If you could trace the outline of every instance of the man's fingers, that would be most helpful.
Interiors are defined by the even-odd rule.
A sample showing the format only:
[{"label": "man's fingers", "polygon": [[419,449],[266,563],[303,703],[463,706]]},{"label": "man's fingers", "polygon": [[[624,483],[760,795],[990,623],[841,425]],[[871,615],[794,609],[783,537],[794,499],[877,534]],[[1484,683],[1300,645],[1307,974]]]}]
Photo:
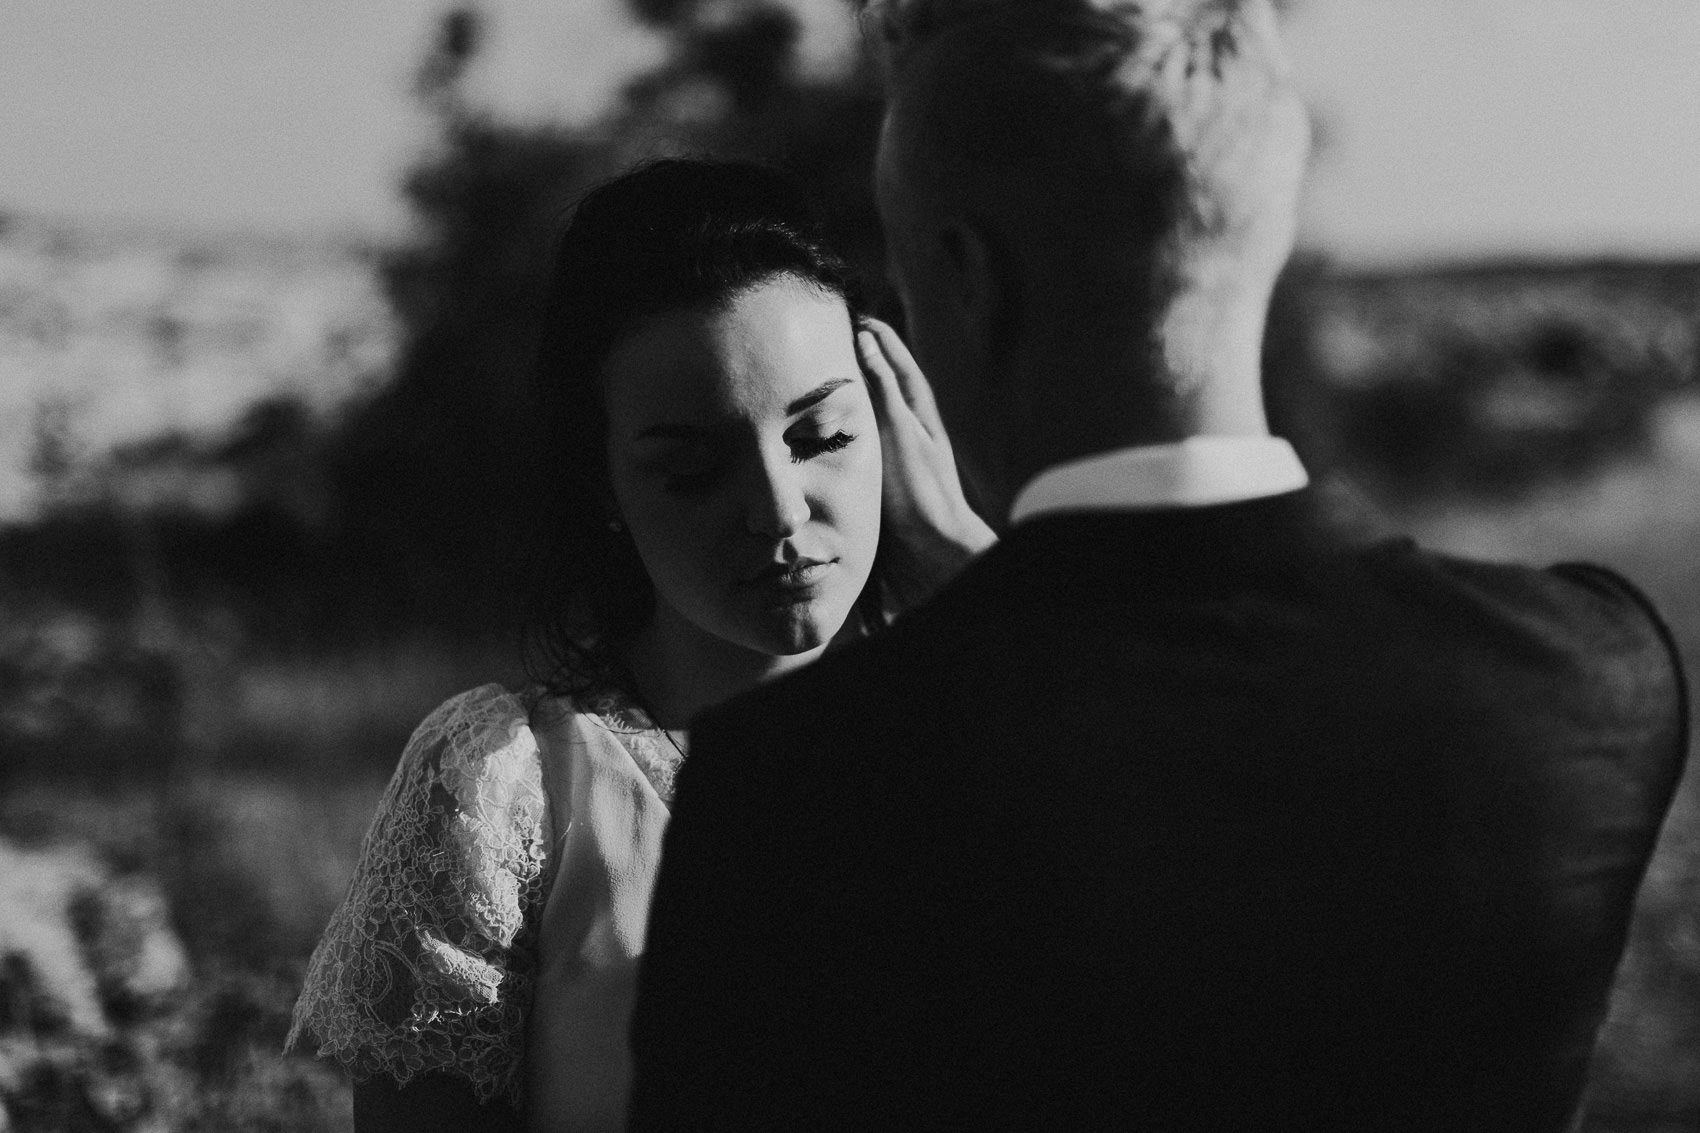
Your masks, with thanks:
[{"label": "man's fingers", "polygon": [[855,340],[859,360],[870,377],[870,392],[883,423],[896,424],[896,415],[907,407],[898,378],[879,341],[870,330],[864,329],[857,332]]},{"label": "man's fingers", "polygon": [[937,440],[943,440],[947,435],[930,386],[906,344],[893,328],[877,318],[863,317],[862,325],[875,336],[881,350],[889,362],[904,401],[929,433]]}]

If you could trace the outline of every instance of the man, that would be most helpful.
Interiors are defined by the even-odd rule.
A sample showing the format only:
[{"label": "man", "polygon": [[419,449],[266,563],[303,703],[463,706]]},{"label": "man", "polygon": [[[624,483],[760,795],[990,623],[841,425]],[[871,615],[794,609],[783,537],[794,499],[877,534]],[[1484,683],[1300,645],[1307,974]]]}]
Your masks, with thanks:
[{"label": "man", "polygon": [[880,13],[892,66],[877,185],[913,343],[980,499],[1011,523],[1003,541],[896,627],[701,718],[664,851],[634,1027],[634,1128],[1014,1128],[1559,1130],[1573,1119],[1638,885],[1685,756],[1687,720],[1675,648],[1630,585],[1600,568],[1523,569],[1431,556],[1403,541],[1353,546],[1317,522],[1304,468],[1265,424],[1258,352],[1271,285],[1290,247],[1307,131],[1263,1],[1189,0],[1111,7],[1084,0],[899,0]]}]

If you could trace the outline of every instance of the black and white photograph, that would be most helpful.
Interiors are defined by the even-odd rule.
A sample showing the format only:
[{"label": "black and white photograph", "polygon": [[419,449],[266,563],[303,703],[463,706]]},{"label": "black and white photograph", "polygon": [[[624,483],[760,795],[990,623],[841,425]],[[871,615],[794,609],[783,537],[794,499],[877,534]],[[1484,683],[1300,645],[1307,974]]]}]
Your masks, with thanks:
[{"label": "black and white photograph", "polygon": [[608,1131],[1298,1130],[1325,1133],[1678,1133],[1700,1129],[1700,793],[1691,674],[1700,663],[1700,3],[1670,0],[9,0],[0,16],[0,1084],[0,1133],[602,1133]]}]

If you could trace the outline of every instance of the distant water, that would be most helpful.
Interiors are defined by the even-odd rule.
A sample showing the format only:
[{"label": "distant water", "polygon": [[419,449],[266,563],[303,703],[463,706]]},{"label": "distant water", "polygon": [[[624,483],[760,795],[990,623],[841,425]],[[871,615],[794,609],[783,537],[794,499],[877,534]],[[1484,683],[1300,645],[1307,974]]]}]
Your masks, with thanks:
[{"label": "distant water", "polygon": [[83,232],[17,221],[0,231],[0,522],[26,519],[36,505],[38,489],[29,467],[45,430],[75,459],[97,459],[114,446],[175,432],[217,437],[258,400],[276,396],[294,397],[316,412],[327,412],[387,378],[394,353],[394,327],[369,253],[357,248],[327,244],[195,240],[144,232]]}]

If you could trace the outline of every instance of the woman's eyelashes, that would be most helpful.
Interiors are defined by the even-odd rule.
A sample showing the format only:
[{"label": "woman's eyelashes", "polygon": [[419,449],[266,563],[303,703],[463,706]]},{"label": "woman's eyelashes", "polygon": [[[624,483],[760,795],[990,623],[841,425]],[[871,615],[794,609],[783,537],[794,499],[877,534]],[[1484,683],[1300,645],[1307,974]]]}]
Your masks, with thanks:
[{"label": "woman's eyelashes", "polygon": [[855,441],[856,436],[841,430],[829,435],[812,435],[788,438],[788,443],[791,449],[793,464],[842,450]]},{"label": "woman's eyelashes", "polygon": [[[717,451],[711,445],[689,444],[668,453],[651,465],[664,490],[671,494],[685,496],[702,494],[713,489],[736,461],[736,457]],[[785,441],[792,463],[797,464],[843,450],[856,441],[858,435],[838,429],[830,434],[813,432],[786,436]]]}]

